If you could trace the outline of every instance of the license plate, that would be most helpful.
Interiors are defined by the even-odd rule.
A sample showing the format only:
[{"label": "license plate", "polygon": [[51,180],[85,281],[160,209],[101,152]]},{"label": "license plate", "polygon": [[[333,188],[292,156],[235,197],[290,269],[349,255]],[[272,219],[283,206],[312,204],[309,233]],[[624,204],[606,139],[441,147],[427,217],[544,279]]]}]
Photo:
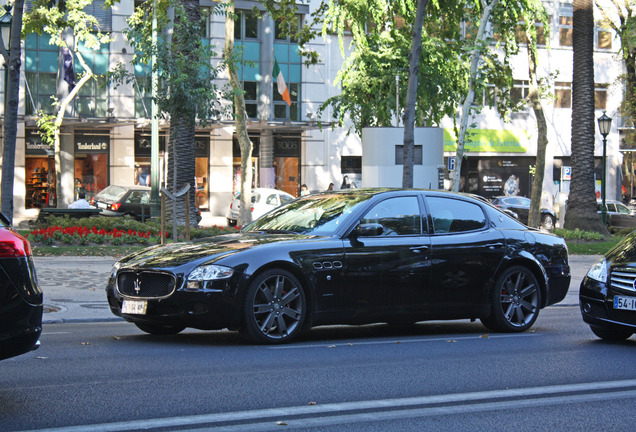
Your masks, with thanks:
[{"label": "license plate", "polygon": [[148,302],[144,301],[124,300],[122,304],[122,314],[145,314],[147,309],[147,303]]},{"label": "license plate", "polygon": [[97,204],[98,208],[105,209],[107,208],[107,205],[104,203],[98,202]]},{"label": "license plate", "polygon": [[630,310],[636,311],[636,297],[614,296],[614,309]]}]

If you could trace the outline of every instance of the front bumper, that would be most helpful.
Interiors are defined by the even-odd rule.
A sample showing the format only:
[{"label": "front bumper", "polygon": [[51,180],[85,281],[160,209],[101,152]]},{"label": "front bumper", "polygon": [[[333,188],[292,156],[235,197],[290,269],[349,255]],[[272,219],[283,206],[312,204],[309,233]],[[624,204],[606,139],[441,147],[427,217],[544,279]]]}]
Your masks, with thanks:
[{"label": "front bumper", "polygon": [[582,282],[580,288],[579,301],[582,317],[585,322],[591,325],[596,325],[600,326],[615,325],[621,326],[636,330],[636,311],[618,310],[613,307],[614,295],[628,295],[628,294],[616,292],[615,290],[609,289],[607,285],[598,281],[591,279],[586,276]]}]

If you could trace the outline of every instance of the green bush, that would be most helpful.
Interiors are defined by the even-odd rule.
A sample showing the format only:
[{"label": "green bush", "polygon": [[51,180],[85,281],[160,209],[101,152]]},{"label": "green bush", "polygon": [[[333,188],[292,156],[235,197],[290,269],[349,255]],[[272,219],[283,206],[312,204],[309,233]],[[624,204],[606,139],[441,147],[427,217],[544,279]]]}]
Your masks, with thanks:
[{"label": "green bush", "polygon": [[562,237],[567,240],[574,240],[597,241],[601,241],[606,240],[606,237],[601,234],[597,232],[584,231],[579,229],[571,230],[557,228],[554,231],[555,234]]}]

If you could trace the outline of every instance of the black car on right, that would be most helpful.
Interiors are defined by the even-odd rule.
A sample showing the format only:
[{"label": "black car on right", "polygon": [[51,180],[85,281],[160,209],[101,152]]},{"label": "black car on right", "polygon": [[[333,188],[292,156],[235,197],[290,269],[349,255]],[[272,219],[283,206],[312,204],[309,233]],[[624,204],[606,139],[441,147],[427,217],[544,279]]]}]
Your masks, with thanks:
[{"label": "black car on right", "polygon": [[[531,200],[529,198],[517,196],[500,196],[491,199],[491,203],[498,208],[514,213],[519,221],[527,225],[528,221]],[[541,208],[541,227],[550,230],[554,229],[557,220],[555,212],[546,208]]]},{"label": "black car on right", "polygon": [[580,307],[583,319],[597,336],[606,340],[623,340],[628,338],[636,332],[636,231],[634,231],[608,252],[591,267],[581,284],[579,296]]}]

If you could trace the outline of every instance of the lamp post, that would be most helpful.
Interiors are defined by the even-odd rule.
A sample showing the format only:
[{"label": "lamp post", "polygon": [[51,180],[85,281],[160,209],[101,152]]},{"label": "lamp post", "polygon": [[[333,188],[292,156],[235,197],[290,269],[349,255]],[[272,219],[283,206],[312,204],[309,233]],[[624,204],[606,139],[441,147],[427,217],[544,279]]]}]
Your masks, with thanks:
[{"label": "lamp post", "polygon": [[603,224],[606,224],[607,215],[606,198],[606,141],[607,135],[609,134],[611,125],[612,119],[605,114],[605,111],[603,111],[603,115],[598,118],[599,131],[603,138],[602,175],[602,183],[601,187],[602,201],[601,216]]},{"label": "lamp post", "polygon": [[[10,50],[10,37],[12,21],[13,18],[11,13],[10,13],[12,5],[7,4],[3,6],[4,10],[4,14],[0,18],[0,29],[5,50],[9,56]],[[4,69],[4,116],[6,122],[6,114],[8,79],[8,62],[5,62]]]}]

